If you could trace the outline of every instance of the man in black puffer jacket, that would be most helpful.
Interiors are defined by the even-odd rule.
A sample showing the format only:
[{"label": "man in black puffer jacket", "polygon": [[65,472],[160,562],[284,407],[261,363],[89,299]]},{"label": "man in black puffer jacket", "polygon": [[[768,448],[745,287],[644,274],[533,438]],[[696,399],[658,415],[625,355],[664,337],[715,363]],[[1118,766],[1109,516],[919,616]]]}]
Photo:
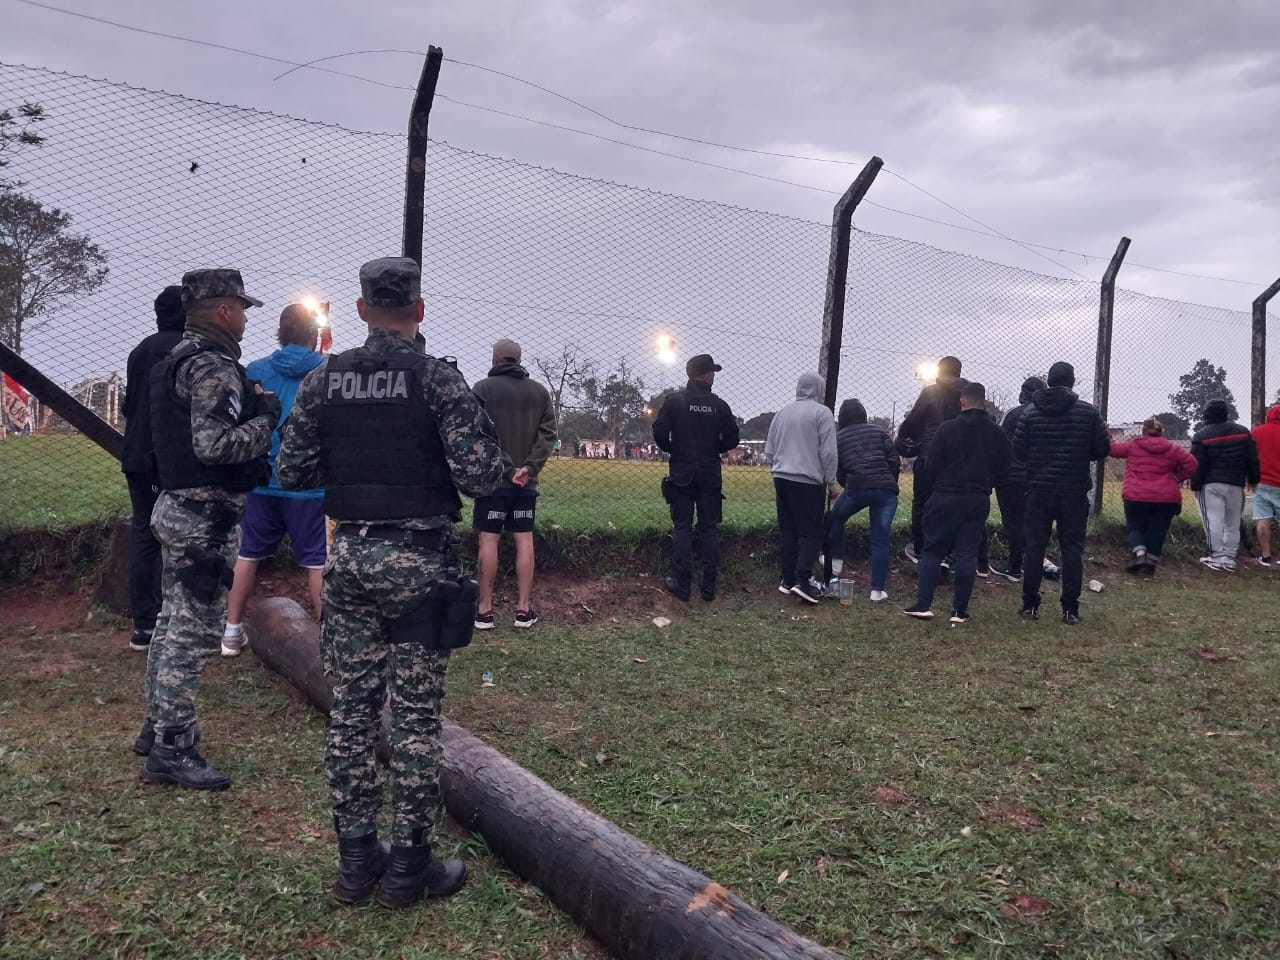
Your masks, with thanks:
[{"label": "man in black puffer jacket", "polygon": [[961,392],[961,413],[938,428],[923,471],[933,490],[924,514],[925,549],[920,559],[916,604],[902,611],[908,616],[925,620],[934,618],[931,608],[944,557],[954,549],[956,563],[953,605],[950,621],[955,626],[969,621],[969,604],[975,581],[977,561],[989,511],[991,491],[1007,476],[1010,457],[1009,439],[986,411],[985,387],[978,383],[966,383]]},{"label": "man in black puffer jacket", "polygon": [[831,558],[832,572],[838,577],[842,572],[846,524],[848,519],[865,508],[869,509],[871,549],[871,601],[880,603],[888,599],[886,587],[889,564],[889,542],[891,526],[898,506],[898,479],[901,461],[888,433],[883,427],[869,422],[863,404],[856,399],[844,401],[839,412],[837,442],[838,453],[837,482],[845,489],[831,508],[826,554]]},{"label": "man in black puffer jacket", "polygon": [[157,331],[144,338],[131,352],[127,361],[126,391],[122,409],[125,425],[121,464],[126,479],[132,507],[129,565],[129,604],[134,627],[130,643],[131,650],[148,651],[161,605],[161,547],[151,530],[151,516],[159,493],[157,477],[148,476],[148,461],[152,448],[150,405],[150,372],[181,340],[186,318],[182,303],[180,286],[168,286],[158,295],[154,304]]},{"label": "man in black puffer jacket", "polygon": [[1090,462],[1105,459],[1110,449],[1110,435],[1098,411],[1090,404],[1079,399],[1071,389],[1074,384],[1074,369],[1069,363],[1057,362],[1048,370],[1048,388],[1035,394],[1032,405],[1024,409],[1013,438],[1013,456],[1025,466],[1027,487],[1025,506],[1025,557],[1022,616],[1030,620],[1038,619],[1044,554],[1055,523],[1062,556],[1062,620],[1069,625],[1079,624],[1079,602],[1083,572],[1083,554],[1089,507],[1088,493],[1092,485]]},{"label": "man in black puffer jacket", "polygon": [[936,382],[922,390],[917,400],[899,427],[896,442],[900,453],[905,457],[914,457],[912,503],[910,526],[911,540],[906,555],[913,563],[917,563],[924,546],[923,519],[925,505],[932,490],[923,469],[934,434],[941,424],[956,417],[960,411],[960,391],[966,382],[960,376],[962,369],[961,361],[951,355],[939,360]]},{"label": "man in black puffer jacket", "polygon": [[1246,483],[1255,486],[1260,482],[1260,462],[1256,444],[1248,428],[1230,420],[1231,409],[1225,399],[1214,399],[1207,403],[1202,413],[1203,426],[1193,437],[1191,451],[1199,466],[1190,484],[1196,493],[1208,545],[1207,555],[1199,561],[1211,570],[1235,571]]},{"label": "man in black puffer jacket", "polygon": [[[992,568],[1011,582],[1019,582],[1022,578],[1024,543],[1024,506],[1027,489],[1025,465],[1015,457],[1011,462],[1007,478],[995,490],[1001,515],[1003,529],[1008,545],[1008,560],[1004,568]],[[1001,426],[1012,443],[1018,423],[1026,409],[1030,406],[1036,393],[1047,388],[1045,381],[1038,377],[1031,376],[1023,382],[1018,399],[1020,404],[1007,412]]]}]

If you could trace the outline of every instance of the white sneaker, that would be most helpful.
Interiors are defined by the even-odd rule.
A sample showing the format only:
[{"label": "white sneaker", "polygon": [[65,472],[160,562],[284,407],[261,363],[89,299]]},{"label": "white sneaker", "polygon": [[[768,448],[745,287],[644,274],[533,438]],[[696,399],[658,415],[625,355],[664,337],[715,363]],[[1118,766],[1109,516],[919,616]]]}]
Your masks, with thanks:
[{"label": "white sneaker", "polygon": [[224,633],[221,643],[221,656],[226,657],[238,657],[247,643],[247,636],[242,625],[239,630],[233,631],[229,629],[224,629]]},{"label": "white sneaker", "polygon": [[881,591],[873,590],[870,594],[870,600],[874,603],[883,603],[889,601],[889,596],[886,591]]},{"label": "white sneaker", "polygon": [[1220,561],[1214,557],[1210,556],[1199,557],[1199,563],[1209,569],[1221,571],[1223,567]]}]

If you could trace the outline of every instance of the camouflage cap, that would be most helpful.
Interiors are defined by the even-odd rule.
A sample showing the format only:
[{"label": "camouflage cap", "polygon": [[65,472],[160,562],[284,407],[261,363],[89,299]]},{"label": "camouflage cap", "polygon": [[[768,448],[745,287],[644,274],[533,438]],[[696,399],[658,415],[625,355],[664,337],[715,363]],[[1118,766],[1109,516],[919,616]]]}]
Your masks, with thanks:
[{"label": "camouflage cap", "polygon": [[248,306],[261,307],[263,302],[246,294],[240,272],[236,269],[222,268],[191,270],[182,276],[181,298],[184,308],[203,300],[231,297],[239,298]]},{"label": "camouflage cap", "polygon": [[407,306],[420,299],[420,268],[413,259],[402,257],[388,257],[372,260],[363,264],[360,270],[361,294],[366,304],[377,307],[393,308]]}]

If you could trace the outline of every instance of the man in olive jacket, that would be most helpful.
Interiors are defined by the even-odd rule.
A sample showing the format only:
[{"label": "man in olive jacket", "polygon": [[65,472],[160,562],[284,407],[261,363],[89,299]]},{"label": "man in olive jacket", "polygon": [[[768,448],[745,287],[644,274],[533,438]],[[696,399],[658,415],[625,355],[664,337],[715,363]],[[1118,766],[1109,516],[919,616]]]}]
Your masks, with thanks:
[{"label": "man in olive jacket", "polygon": [[490,496],[476,498],[473,523],[479,537],[477,572],[478,587],[476,629],[490,629],[494,626],[493,585],[497,566],[499,541],[503,530],[511,533],[515,543],[518,602],[513,625],[518,628],[533,627],[539,616],[530,603],[535,571],[534,532],[539,473],[550,456],[557,439],[556,418],[548,390],[532,379],[521,364],[522,348],[513,340],[503,339],[494,344],[490,374],[475,385],[472,392],[481,399],[497,431],[504,464],[503,482]]}]

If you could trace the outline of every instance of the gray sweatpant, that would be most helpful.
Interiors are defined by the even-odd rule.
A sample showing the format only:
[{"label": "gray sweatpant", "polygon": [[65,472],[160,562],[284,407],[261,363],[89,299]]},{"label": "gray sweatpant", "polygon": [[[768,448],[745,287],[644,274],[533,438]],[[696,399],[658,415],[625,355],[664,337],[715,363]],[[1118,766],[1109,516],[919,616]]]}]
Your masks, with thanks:
[{"label": "gray sweatpant", "polygon": [[1198,492],[1197,499],[1207,541],[1207,555],[1222,565],[1234,568],[1240,541],[1240,527],[1245,499],[1244,487],[1225,483],[1208,483]]}]

